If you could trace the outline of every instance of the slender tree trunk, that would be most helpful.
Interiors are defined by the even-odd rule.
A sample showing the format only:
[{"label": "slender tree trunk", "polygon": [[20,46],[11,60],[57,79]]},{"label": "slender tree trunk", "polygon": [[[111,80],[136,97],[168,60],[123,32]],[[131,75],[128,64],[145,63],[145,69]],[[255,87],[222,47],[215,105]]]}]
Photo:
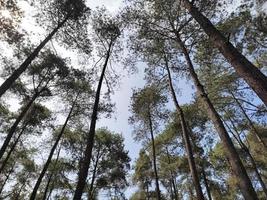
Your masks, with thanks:
[{"label": "slender tree trunk", "polygon": [[193,182],[196,192],[198,200],[203,200],[205,199],[202,191],[200,182],[195,162],[192,148],[189,135],[188,128],[186,125],[186,123],[183,111],[179,104],[173,87],[171,73],[168,64],[167,58],[165,57],[166,64],[166,68],[168,73],[169,84],[173,100],[177,111],[179,115],[183,138],[187,154],[187,157],[191,174],[192,176]]},{"label": "slender tree trunk", "polygon": [[155,180],[156,186],[157,200],[161,200],[161,197],[159,185],[159,181],[157,169],[156,156],[155,143],[154,138],[153,127],[151,117],[149,113],[149,124],[151,139],[152,144],[152,148],[153,164],[154,170]]},{"label": "slender tree trunk", "polygon": [[174,178],[172,178],[172,185],[174,192],[174,199],[177,200],[179,199],[176,186]]},{"label": "slender tree trunk", "polygon": [[228,158],[233,171],[234,176],[237,178],[240,189],[245,199],[250,200],[258,200],[257,194],[255,191],[244,166],[242,163],[240,158],[228,133],[218,113],[215,109],[209,98],[206,93],[203,86],[202,86],[194,69],[193,64],[190,57],[188,52],[183,42],[182,42],[178,33],[176,33],[177,37],[177,41],[181,48],[186,60],[188,66],[189,72],[192,78],[197,91],[198,96],[201,98],[206,108],[209,117],[212,121],[222,141],[226,155]]},{"label": "slender tree trunk", "polygon": [[[174,199],[177,200],[178,200],[178,196],[176,186],[174,179],[173,173],[171,169],[170,171],[171,177],[171,187],[173,187]],[[168,149],[168,147],[166,147],[166,151],[168,160],[168,164],[171,164],[170,155]]]},{"label": "slender tree trunk", "polygon": [[59,148],[57,155],[56,161],[54,165],[53,170],[49,176],[45,189],[42,200],[46,200],[47,193],[49,188],[50,183],[53,177],[55,168],[57,164],[59,157],[61,148]]},{"label": "slender tree trunk", "polygon": [[4,142],[0,150],[0,160],[1,160],[11,140],[19,124],[30,108],[36,99],[40,94],[40,92],[36,92],[31,99],[23,109],[10,129]]},{"label": "slender tree trunk", "polygon": [[49,189],[49,186],[51,182],[53,175],[53,174],[52,172],[49,176],[45,189],[44,194],[42,200],[46,200],[47,193]]},{"label": "slender tree trunk", "polygon": [[258,169],[258,167],[254,159],[249,150],[245,145],[246,144],[242,144],[241,146],[242,148],[247,154],[249,158],[252,165],[252,167],[255,172],[257,178],[261,186],[266,198],[267,198],[267,189],[265,184]]},{"label": "slender tree trunk", "polygon": [[148,183],[146,189],[146,194],[147,200],[151,199],[150,198],[149,189]]},{"label": "slender tree trunk", "polygon": [[[94,166],[93,173],[89,189],[88,193],[89,191],[89,197],[92,198],[93,196],[94,183],[95,181],[97,169],[99,159],[100,151],[100,146],[97,152],[96,158],[97,158]],[[90,200],[89,198],[88,200]]]},{"label": "slender tree trunk", "polygon": [[52,186],[47,197],[47,200],[49,200],[51,196],[54,189],[54,184],[52,184]]},{"label": "slender tree trunk", "polygon": [[[53,179],[50,189],[49,193],[46,199],[48,200],[52,198],[51,196],[55,188],[54,189],[55,184],[55,180]],[[72,188],[69,187],[70,191],[73,192]]]},{"label": "slender tree trunk", "polygon": [[26,185],[26,182],[24,182],[22,186],[20,188],[18,193],[15,198],[15,200],[20,200],[20,195],[22,191]]},{"label": "slender tree trunk", "polygon": [[[171,200],[174,200],[175,198],[172,185],[172,181],[170,178],[169,183],[169,187]],[[169,192],[168,189],[167,191]]]},{"label": "slender tree trunk", "polygon": [[27,124],[25,124],[21,130],[21,131],[18,136],[14,143],[12,145],[8,153],[7,154],[7,155],[4,160],[1,164],[0,170],[0,174],[2,173],[6,165],[7,164],[10,157],[12,153],[15,149],[16,146],[20,139],[20,138],[24,132],[27,126]]},{"label": "slender tree trunk", "polygon": [[1,184],[0,190],[0,194],[2,194],[4,187],[8,180],[14,169],[16,162],[14,162],[11,168],[8,172],[8,174],[7,174],[5,179]]},{"label": "slender tree trunk", "polygon": [[265,184],[258,169],[258,167],[255,161],[248,148],[246,147],[244,148],[247,150],[245,150],[247,153],[251,161],[252,167],[254,170],[258,180],[259,181],[265,195],[265,198],[267,198],[267,189]]},{"label": "slender tree trunk", "polygon": [[212,200],[212,198],[209,185],[205,170],[204,166],[202,166],[202,173],[205,187],[207,192],[208,200]]},{"label": "slender tree trunk", "polygon": [[236,103],[240,109],[247,120],[249,124],[250,130],[251,128],[252,133],[254,133],[254,134],[260,143],[262,143],[262,144],[266,149],[267,147],[267,146],[260,136],[260,135],[255,126],[254,125],[254,124],[247,114],[240,102],[238,100],[233,93],[234,92],[229,91]]},{"label": "slender tree trunk", "polygon": [[42,49],[52,38],[57,32],[66,22],[68,20],[69,16],[67,16],[63,21],[59,23],[57,27],[38,45],[34,50],[18,68],[8,77],[0,87],[0,98],[12,85],[19,77],[28,67],[31,63],[38,55],[39,53]]},{"label": "slender tree trunk", "polygon": [[109,46],[106,57],[105,62],[103,66],[102,72],[99,80],[97,90],[96,92],[94,105],[92,114],[91,118],[90,127],[87,140],[87,145],[84,154],[84,158],[81,160],[80,167],[78,175],[78,181],[73,199],[74,200],[80,200],[82,196],[84,188],[86,184],[86,180],[88,175],[88,170],[89,168],[92,155],[92,150],[94,142],[95,132],[98,110],[100,98],[101,89],[103,80],[110,56],[111,53],[112,43],[110,43]]},{"label": "slender tree trunk", "polygon": [[[236,139],[240,146],[247,154],[251,163],[252,167],[255,172],[257,178],[261,186],[266,197],[267,199],[267,189],[265,184],[262,178],[258,169],[258,167],[255,161],[255,160],[251,154],[250,150],[244,143],[241,139],[239,135],[239,133],[235,124],[233,120],[230,117],[230,121],[234,130],[237,135],[237,136],[232,132],[233,135]],[[229,129],[231,128],[229,127],[228,127]]]},{"label": "slender tree trunk", "polygon": [[174,198],[175,200],[179,200],[179,196],[177,191],[176,184],[174,177],[172,179],[172,185],[174,194]]},{"label": "slender tree trunk", "polygon": [[27,180],[29,177],[30,173],[28,173],[26,177],[26,179],[23,183],[18,192],[15,198],[15,200],[20,200],[20,195],[23,189],[25,188]]},{"label": "slender tree trunk", "polygon": [[228,61],[235,69],[238,75],[243,78],[265,104],[267,106],[267,77],[255,66],[244,56],[234,47],[210,21],[210,20],[203,15],[189,0],[182,0],[185,7],[191,15],[199,24],[208,36],[209,36],[210,40],[219,50]]},{"label": "slender tree trunk", "polygon": [[39,187],[46,172],[52,159],[54,153],[62,136],[63,135],[68,122],[71,117],[72,112],[75,106],[78,96],[78,94],[77,93],[75,100],[74,100],[70,110],[67,117],[59,134],[51,150],[47,160],[40,174],[32,192],[30,198],[30,200],[34,200],[36,197],[37,192]]}]

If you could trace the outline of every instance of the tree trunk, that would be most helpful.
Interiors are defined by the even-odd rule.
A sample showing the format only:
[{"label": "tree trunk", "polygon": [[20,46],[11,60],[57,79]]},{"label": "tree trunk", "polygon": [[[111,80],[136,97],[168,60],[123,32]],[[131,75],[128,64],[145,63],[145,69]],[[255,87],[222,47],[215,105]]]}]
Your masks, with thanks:
[{"label": "tree trunk", "polygon": [[267,106],[267,77],[255,66],[244,56],[234,47],[210,21],[210,20],[203,15],[189,0],[182,0],[185,7],[191,15],[199,24],[208,36],[209,36],[210,40],[219,50],[228,61],[235,69],[238,75],[243,78],[265,104]]},{"label": "tree trunk", "polygon": [[69,14],[63,21],[59,23],[57,27],[38,45],[34,50],[18,68],[8,77],[0,87],[0,98],[12,85],[19,77],[28,67],[31,63],[38,55],[38,54],[42,49],[52,38],[63,25],[65,24],[69,17]]},{"label": "tree trunk", "polygon": [[[52,194],[54,187],[52,187],[49,192],[48,197],[47,195],[47,200],[49,200]],[[54,185],[53,183],[52,186]]]},{"label": "tree trunk", "polygon": [[[175,198],[172,185],[172,181],[170,178],[169,183],[169,187],[171,200],[174,200]],[[167,190],[169,193],[168,189]]]},{"label": "tree trunk", "polygon": [[81,160],[80,167],[78,175],[78,181],[73,199],[74,200],[80,200],[82,196],[84,188],[86,184],[86,180],[88,175],[88,170],[89,168],[92,155],[92,150],[94,142],[95,132],[99,103],[100,99],[100,95],[102,84],[109,59],[111,53],[112,43],[110,43],[109,46],[106,57],[105,62],[103,66],[102,72],[99,80],[97,90],[96,92],[94,105],[92,114],[91,118],[90,127],[87,140],[87,145],[84,154],[84,158]]},{"label": "tree trunk", "polygon": [[[52,171],[50,175],[49,176],[45,189],[42,200],[46,200],[47,193],[49,188],[49,186],[54,174],[54,171]],[[56,164],[57,166],[58,158],[59,160],[60,150],[62,148],[59,148],[57,155],[56,161],[53,168],[55,168],[53,170],[55,170]]]},{"label": "tree trunk", "polygon": [[208,200],[212,200],[212,198],[209,185],[205,170],[204,166],[202,166],[202,173],[205,187],[207,192]]},{"label": "tree trunk", "polygon": [[258,180],[259,181],[264,193],[266,198],[267,198],[267,189],[265,184],[258,169],[258,167],[255,161],[248,148],[246,146],[246,150],[245,150],[247,153],[251,161],[252,167],[254,170]]},{"label": "tree trunk", "polygon": [[176,186],[174,178],[172,178],[172,185],[174,192],[174,200],[179,200],[179,199]]},{"label": "tree trunk", "polygon": [[28,173],[26,177],[26,179],[21,186],[15,198],[13,199],[18,200],[20,200],[20,195],[23,189],[25,188],[27,180],[28,179],[30,174]]},{"label": "tree trunk", "polygon": [[147,200],[150,200],[149,187],[148,183],[146,189],[146,194]]},{"label": "tree trunk", "polygon": [[52,172],[49,176],[45,189],[44,194],[42,200],[46,200],[47,193],[49,189],[49,186],[53,176],[53,174]]},{"label": "tree trunk", "polygon": [[47,170],[52,159],[54,153],[62,136],[63,135],[68,122],[71,117],[72,112],[75,106],[78,96],[78,94],[77,93],[75,100],[74,100],[70,110],[62,128],[51,150],[47,160],[40,174],[32,192],[30,198],[30,200],[34,200],[36,196],[38,189],[45,174]]},{"label": "tree trunk", "polygon": [[[171,178],[171,187],[173,187],[174,199],[177,200],[178,200],[178,196],[175,182],[172,170],[170,170]],[[168,147],[166,147],[166,151],[168,160],[168,164],[171,164],[170,155],[169,154]]]},{"label": "tree trunk", "polygon": [[154,140],[153,127],[151,117],[149,114],[149,125],[151,138],[152,146],[152,150],[153,162],[154,172],[155,178],[156,188],[157,200],[161,200],[161,197],[159,185],[159,181],[157,169],[156,158],[155,142]]},{"label": "tree trunk", "polygon": [[16,162],[14,162],[11,168],[8,172],[8,174],[7,174],[5,179],[2,183],[0,189],[0,194],[2,194],[4,187],[8,180],[14,169]]},{"label": "tree trunk", "polygon": [[6,138],[0,150],[0,160],[1,160],[11,140],[17,128],[17,127],[30,108],[36,99],[40,94],[40,92],[36,92],[31,99],[23,109],[10,129]]},{"label": "tree trunk", "polygon": [[9,159],[12,153],[15,149],[16,146],[20,139],[20,138],[24,132],[24,131],[26,128],[27,124],[25,124],[21,130],[16,140],[15,141],[12,145],[8,153],[7,154],[7,155],[2,163],[1,167],[0,168],[0,174],[2,173],[5,167],[8,162]]},{"label": "tree trunk", "polygon": [[[257,178],[260,183],[261,186],[266,197],[267,199],[267,189],[265,184],[262,178],[258,169],[258,167],[255,161],[255,160],[251,154],[250,151],[249,147],[247,147],[241,139],[239,135],[239,133],[235,124],[233,120],[230,117],[230,121],[235,132],[238,136],[236,137],[234,133],[232,132],[233,135],[236,139],[240,146],[247,154],[252,165],[252,167],[255,172]],[[229,127],[228,127],[229,129],[231,128]]]},{"label": "tree trunk", "polygon": [[266,149],[267,147],[267,146],[260,136],[260,135],[255,126],[254,125],[254,124],[247,114],[240,102],[238,100],[233,93],[234,92],[229,91],[236,103],[240,109],[247,120],[249,124],[250,130],[251,128],[252,133],[254,133],[254,134],[260,143],[262,143],[262,144]]},{"label": "tree trunk", "polygon": [[187,154],[187,157],[190,170],[192,176],[193,182],[196,192],[198,200],[203,200],[205,199],[202,191],[200,182],[195,162],[192,148],[189,135],[188,128],[186,125],[186,123],[183,111],[180,106],[177,99],[172,82],[172,79],[170,70],[168,64],[167,58],[165,56],[166,67],[168,74],[169,84],[173,100],[174,103],[177,111],[179,115],[183,138]]},{"label": "tree trunk", "polygon": [[90,200],[93,196],[94,182],[96,177],[96,173],[99,159],[100,151],[100,146],[97,152],[96,158],[97,158],[94,166],[92,178],[89,189],[88,194],[89,192],[89,197],[91,197],[87,200]]},{"label": "tree trunk", "polygon": [[177,40],[178,44],[179,44],[184,55],[188,66],[189,72],[192,78],[197,91],[198,96],[201,98],[206,108],[209,117],[213,123],[222,141],[226,155],[228,158],[233,171],[234,176],[237,178],[240,189],[245,199],[250,200],[258,200],[257,194],[255,191],[244,166],[242,163],[240,158],[228,133],[218,113],[215,109],[209,98],[206,93],[203,86],[202,86],[194,69],[192,61],[186,48],[180,38],[179,34],[176,31]]}]

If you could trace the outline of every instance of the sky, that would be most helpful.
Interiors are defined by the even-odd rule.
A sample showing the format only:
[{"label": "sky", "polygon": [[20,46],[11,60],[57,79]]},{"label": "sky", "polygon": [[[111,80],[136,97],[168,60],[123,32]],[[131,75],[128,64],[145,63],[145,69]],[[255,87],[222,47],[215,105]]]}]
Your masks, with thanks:
[{"label": "sky", "polygon": [[[105,126],[114,131],[119,132],[123,134],[126,140],[126,147],[129,148],[130,154],[132,154],[131,157],[135,154],[134,151],[130,151],[132,146],[134,150],[138,146],[132,140],[129,133],[128,119],[129,115],[128,108],[130,102],[131,90],[132,87],[142,87],[144,84],[142,72],[143,69],[140,67],[139,73],[130,76],[126,73],[120,75],[121,77],[120,83],[118,87],[112,96],[112,101],[116,103],[116,107],[115,109],[116,113],[109,119],[101,118],[97,125],[98,127]],[[111,12],[115,14],[122,5],[122,0],[117,0],[111,1],[107,0],[93,1],[88,0],[88,7],[92,8],[104,6]]]},{"label": "sky", "polygon": [[[138,156],[140,148],[141,148],[141,144],[134,141],[132,135],[132,127],[128,123],[128,119],[131,114],[129,111],[130,99],[132,95],[132,88],[142,88],[145,84],[144,77],[144,73],[145,65],[140,63],[137,67],[138,67],[138,73],[129,76],[125,71],[122,75],[121,73],[122,78],[120,81],[120,85],[118,89],[113,94],[111,100],[116,103],[115,114],[109,119],[102,118],[97,122],[97,127],[101,127],[103,126],[115,132],[120,133],[124,136],[125,140],[125,148],[129,151],[129,155],[132,160],[132,165]],[[188,103],[192,96],[192,85],[185,80],[181,80],[179,83],[180,95],[179,99],[180,103]],[[103,0],[99,1],[89,1],[89,6],[93,7],[105,5],[108,10],[113,13],[116,13],[122,4],[122,0],[109,1],[111,0]],[[135,189],[134,187],[129,187],[125,194],[128,199]]]},{"label": "sky", "polygon": [[[106,126],[112,130],[117,132],[121,132],[124,136],[126,140],[126,146],[129,150],[130,156],[134,159],[139,154],[136,147],[140,147],[133,140],[131,136],[131,128],[128,123],[128,117],[130,116],[129,107],[133,88],[140,88],[145,85],[144,76],[144,70],[146,66],[143,62],[137,65],[138,71],[136,74],[129,75],[126,71],[119,75],[123,78],[120,81],[119,87],[112,96],[112,101],[116,103],[115,113],[111,119],[101,119],[98,123],[98,127]],[[123,0],[116,0],[112,1],[108,0],[102,0],[98,1],[88,1],[88,5],[92,8],[104,6],[112,13],[116,13],[123,4]],[[192,95],[192,87],[187,81],[183,80],[179,84],[179,89],[181,89],[181,98],[179,99],[181,103],[185,103],[189,100]]]},{"label": "sky", "polygon": [[[130,99],[132,95],[132,88],[142,88],[145,84],[144,77],[144,73],[145,65],[140,63],[137,67],[138,67],[138,73],[130,75],[128,75],[126,71],[122,74],[121,73],[122,78],[120,81],[119,87],[112,96],[111,101],[116,103],[115,114],[111,115],[113,117],[108,119],[102,118],[97,122],[97,127],[107,127],[114,132],[121,133],[125,139],[125,148],[129,151],[129,155],[132,160],[132,165],[138,156],[140,148],[141,148],[141,144],[134,141],[132,135],[132,127],[128,123],[128,119],[130,115],[129,108],[130,103]],[[98,1],[89,1],[88,4],[91,8],[104,5],[110,12],[115,13],[119,9],[123,2],[120,0],[102,0]],[[185,94],[184,97],[180,98],[181,103],[189,102],[188,101],[192,95],[192,89],[191,85],[187,83],[188,82],[184,80],[180,82],[180,88],[182,89],[181,94]],[[135,188],[130,187],[126,192],[126,197],[129,197]]]}]

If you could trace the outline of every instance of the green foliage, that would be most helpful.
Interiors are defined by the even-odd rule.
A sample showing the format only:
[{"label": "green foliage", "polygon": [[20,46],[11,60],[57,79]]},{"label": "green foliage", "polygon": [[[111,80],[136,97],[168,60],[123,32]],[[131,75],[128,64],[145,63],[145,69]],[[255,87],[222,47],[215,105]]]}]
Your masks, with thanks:
[{"label": "green foliage", "polygon": [[[120,134],[114,133],[105,128],[100,128],[96,132],[95,142],[92,157],[92,164],[89,170],[90,174],[87,183],[89,188],[91,184],[93,191],[88,191],[88,193],[92,192],[96,193],[93,195],[97,196],[98,192],[102,190],[106,190],[112,193],[116,193],[124,191],[128,184],[127,177],[128,171],[130,168],[130,159],[128,155],[128,151],[126,151],[123,143],[124,139]],[[86,144],[86,131],[82,129],[77,129],[73,131],[67,129],[63,137],[62,145],[71,156],[71,162],[77,171],[78,166],[78,162],[81,158],[82,152]],[[95,180],[92,182],[93,175]]]},{"label": "green foliage", "polygon": [[154,85],[152,85],[142,89],[140,89],[133,92],[133,95],[131,99],[132,103],[131,104],[131,109],[132,115],[129,119],[129,122],[135,126],[139,123],[140,123],[140,127],[136,127],[136,139],[138,140],[142,140],[140,139],[145,138],[146,132],[145,130],[149,130],[149,120],[153,120],[153,128],[156,128],[159,120],[163,120],[167,117],[166,113],[166,109],[162,106],[166,104],[167,100],[166,96],[163,96],[162,91],[162,90]]},{"label": "green foliage", "polygon": [[140,188],[144,190],[151,185],[153,175],[152,164],[150,159],[146,152],[143,150],[142,149],[139,153],[139,155],[138,159],[137,159],[134,167],[135,171],[134,175],[133,176],[133,183],[138,184]]},{"label": "green foliage", "polygon": [[100,157],[92,159],[94,160],[98,159],[96,187],[100,189],[108,188],[112,190],[114,187],[116,191],[117,190],[124,190],[127,184],[126,176],[130,167],[129,163],[130,159],[128,156],[128,152],[124,148],[123,139],[121,135],[112,133],[108,130],[104,128],[97,130],[96,134],[95,143],[95,154],[99,151]]},{"label": "green foliage", "polygon": [[[209,189],[213,200],[226,200],[241,199],[242,195],[226,157],[226,150],[216,134],[203,103],[194,95],[189,102],[184,88],[179,92],[178,87],[185,87],[180,80],[187,80],[188,89],[192,83],[185,58],[177,42],[179,38],[187,49],[201,83],[228,131],[247,172],[260,199],[267,199],[256,172],[257,171],[265,184],[267,180],[267,159],[262,141],[267,144],[266,107],[226,61],[218,49],[214,48],[210,39],[184,6],[183,1],[171,0],[127,0],[117,13],[111,13],[104,7],[94,9],[88,7],[86,0],[61,0],[29,1],[5,0],[0,2],[0,15],[1,83],[5,77],[14,72],[18,64],[28,56],[36,56],[22,75],[12,85],[9,91],[0,100],[0,137],[3,142],[13,123],[30,101],[37,96],[18,124],[5,153],[0,161],[0,167],[4,166],[0,174],[0,199],[29,199],[32,188],[38,177],[51,147],[61,130],[64,118],[73,105],[73,110],[66,128],[39,188],[36,199],[71,199],[77,182],[77,177],[88,140],[89,128],[95,97],[99,69],[106,63],[107,69],[103,77],[103,84],[98,111],[98,121],[103,113],[109,118],[114,112],[113,92],[117,92],[115,86],[122,78],[118,69],[126,56],[125,67],[133,72],[138,67],[145,75],[145,86],[140,89],[133,89],[129,110],[131,114],[129,122],[133,127],[133,136],[136,141],[142,141],[142,146],[131,170],[131,161],[128,150],[139,152],[124,144],[126,139],[120,134],[112,132],[109,127],[97,129],[94,142],[91,161],[83,197],[90,199],[100,199],[105,195],[112,200],[125,199],[125,190],[137,185],[136,191],[131,194],[130,200],[157,200],[157,193],[154,188],[155,174],[153,161],[156,162],[162,200],[192,199],[196,198],[185,149],[179,117],[172,104],[169,104],[169,78],[166,69],[170,70],[174,90],[180,102],[189,131],[197,169],[203,191],[206,197]],[[262,71],[266,73],[267,57],[267,16],[261,10],[262,1],[242,0],[238,3],[234,1],[212,1],[202,0],[192,2],[238,50]],[[37,56],[31,54],[33,47],[62,23],[65,22]],[[23,11],[28,5],[33,11],[33,18],[28,18]],[[32,27],[35,23],[43,29],[37,35]],[[123,95],[117,105],[127,102]],[[31,30],[24,25],[26,20]]]},{"label": "green foliage", "polygon": [[146,195],[145,191],[138,191],[134,193],[130,198],[130,200],[145,200],[147,198]]}]

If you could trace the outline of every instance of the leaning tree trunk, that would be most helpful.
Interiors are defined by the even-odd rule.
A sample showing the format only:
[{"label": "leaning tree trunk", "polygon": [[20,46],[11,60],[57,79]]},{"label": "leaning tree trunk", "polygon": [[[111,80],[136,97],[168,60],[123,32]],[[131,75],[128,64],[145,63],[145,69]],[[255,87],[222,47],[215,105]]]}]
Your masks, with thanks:
[{"label": "leaning tree trunk", "polygon": [[150,194],[149,190],[149,186],[148,183],[145,191],[146,191],[146,196],[147,200],[150,200]]},{"label": "leaning tree trunk", "polygon": [[59,157],[61,148],[59,148],[57,155],[56,160],[53,167],[53,170],[49,176],[48,179],[45,189],[42,200],[46,200],[46,198],[49,188],[49,186],[51,182],[54,175],[54,171],[56,167]]},{"label": "leaning tree trunk", "polygon": [[112,42],[111,42],[108,49],[104,65],[103,66],[102,72],[99,80],[95,97],[95,100],[92,114],[91,118],[90,127],[87,140],[87,145],[84,153],[84,157],[81,161],[80,163],[80,167],[78,175],[78,181],[73,199],[76,200],[80,200],[82,196],[82,194],[86,184],[86,180],[88,175],[88,170],[89,168],[92,155],[92,150],[94,142],[95,132],[96,123],[97,119],[99,103],[100,99],[100,94],[103,80],[110,56],[111,52],[112,44],[113,46]]},{"label": "leaning tree trunk", "polygon": [[19,124],[22,120],[32,105],[36,99],[40,94],[42,92],[36,92],[31,99],[27,104],[22,110],[21,112],[12,126],[8,132],[8,134],[0,150],[0,160],[1,160],[11,140]]},{"label": "leaning tree trunk", "polygon": [[47,200],[50,200],[50,198],[54,189],[54,181],[47,197]]},{"label": "leaning tree trunk", "polygon": [[208,200],[212,200],[211,192],[210,189],[208,181],[205,170],[204,165],[202,165],[202,172],[204,184],[205,185],[208,198]]},{"label": "leaning tree trunk", "polygon": [[30,200],[34,200],[36,197],[37,192],[39,187],[46,172],[52,159],[54,153],[62,136],[63,135],[68,122],[70,119],[78,97],[78,95],[77,93],[75,100],[74,100],[70,110],[67,117],[59,134],[51,150],[47,160],[42,170],[34,187],[30,197]]},{"label": "leaning tree trunk", "polygon": [[[172,200],[174,200],[176,198],[174,197],[173,187],[172,187],[172,180],[169,180],[169,190],[167,189],[167,191],[170,193],[170,196]],[[170,190],[170,191],[169,191]]]},{"label": "leaning tree trunk", "polygon": [[240,109],[247,120],[250,128],[252,132],[253,134],[254,132],[254,134],[260,143],[262,143],[262,144],[267,150],[267,146],[263,139],[261,138],[259,133],[254,124],[248,115],[243,107],[239,101],[235,96],[233,92],[229,91],[236,103]]},{"label": "leaning tree trunk", "polygon": [[192,176],[193,182],[196,192],[198,200],[203,200],[205,199],[201,188],[200,179],[199,179],[197,170],[195,162],[193,153],[192,146],[190,142],[190,136],[189,138],[190,133],[188,131],[188,127],[187,127],[183,111],[179,104],[173,87],[171,74],[168,63],[167,59],[165,56],[166,68],[168,73],[169,85],[174,103],[177,111],[179,115],[183,138],[187,154],[187,157],[191,174]]},{"label": "leaning tree trunk", "polygon": [[13,199],[16,200],[20,200],[21,198],[20,197],[22,190],[26,187],[27,181],[30,175],[30,173],[28,173],[25,180],[21,186],[15,198]]},{"label": "leaning tree trunk", "polygon": [[48,178],[48,179],[44,192],[42,200],[46,200],[46,198],[49,188],[49,186],[53,177],[53,173],[51,173]]},{"label": "leaning tree trunk", "polygon": [[38,45],[34,50],[18,68],[8,77],[0,87],[0,98],[12,85],[19,77],[28,67],[31,63],[38,55],[39,53],[42,49],[52,38],[57,32],[67,21],[69,17],[68,15],[63,21],[59,23],[57,27]]},{"label": "leaning tree trunk", "polygon": [[208,36],[209,36],[210,40],[219,50],[228,61],[235,69],[238,75],[243,78],[265,104],[267,106],[267,77],[254,65],[234,47],[223,35],[210,21],[210,20],[203,15],[189,0],[182,0],[185,7],[191,15],[199,24]]},{"label": "leaning tree trunk", "polygon": [[176,32],[177,40],[178,44],[181,48],[186,60],[188,67],[189,72],[192,78],[197,91],[198,96],[201,98],[206,108],[209,117],[213,123],[222,141],[226,155],[228,158],[234,175],[238,181],[238,184],[243,195],[245,199],[252,200],[258,200],[257,194],[254,189],[250,179],[243,164],[242,164],[241,160],[227,131],[218,113],[215,109],[213,105],[199,80],[188,52],[184,44],[180,38],[180,34]]},{"label": "leaning tree trunk", "polygon": [[[170,170],[171,179],[170,183],[171,181],[171,187],[173,187],[174,199],[174,200],[178,200],[178,196],[176,186],[174,177],[173,172],[174,171]],[[166,147],[166,150],[168,161],[169,166],[171,163],[170,155],[168,149],[168,147]]]},{"label": "leaning tree trunk", "polygon": [[1,183],[0,191],[0,194],[2,194],[4,188],[9,178],[13,172],[13,171],[15,167],[16,162],[14,162],[11,167],[12,168],[8,171],[8,175],[7,173],[5,180]]},{"label": "leaning tree trunk", "polygon": [[156,188],[157,200],[161,200],[161,197],[159,185],[159,181],[157,169],[156,156],[155,143],[154,139],[153,126],[150,114],[149,115],[149,124],[151,139],[152,145],[152,149],[153,165],[155,178]]},{"label": "leaning tree trunk", "polygon": [[[252,155],[250,151],[249,147],[246,146],[240,137],[240,135],[234,122],[230,117],[230,123],[231,123],[234,130],[237,135],[237,137],[231,130],[229,126],[228,127],[232,134],[235,138],[242,149],[246,152],[249,159],[251,163],[252,167],[255,172],[257,178],[261,186],[266,197],[267,199],[267,189],[265,184],[258,169],[258,167],[255,160]],[[228,124],[226,123],[225,123],[226,125]]]},{"label": "leaning tree trunk", "polygon": [[261,186],[265,195],[265,198],[267,198],[267,188],[264,182],[258,169],[258,167],[255,160],[251,154],[249,149],[245,146],[244,148],[251,161],[252,167],[254,170],[258,180],[259,180]]},{"label": "leaning tree trunk", "polygon": [[98,164],[100,157],[99,159],[100,151],[100,146],[97,152],[96,159],[94,166],[93,173],[89,189],[88,194],[89,192],[89,199],[90,199],[92,198],[93,200],[93,194],[94,186],[96,175]]},{"label": "leaning tree trunk", "polygon": [[1,164],[0,170],[0,174],[2,173],[6,165],[7,164],[10,157],[12,153],[15,149],[16,146],[20,139],[20,138],[23,134],[26,128],[27,124],[27,122],[22,128],[18,136],[12,145],[7,154],[4,160]]}]

